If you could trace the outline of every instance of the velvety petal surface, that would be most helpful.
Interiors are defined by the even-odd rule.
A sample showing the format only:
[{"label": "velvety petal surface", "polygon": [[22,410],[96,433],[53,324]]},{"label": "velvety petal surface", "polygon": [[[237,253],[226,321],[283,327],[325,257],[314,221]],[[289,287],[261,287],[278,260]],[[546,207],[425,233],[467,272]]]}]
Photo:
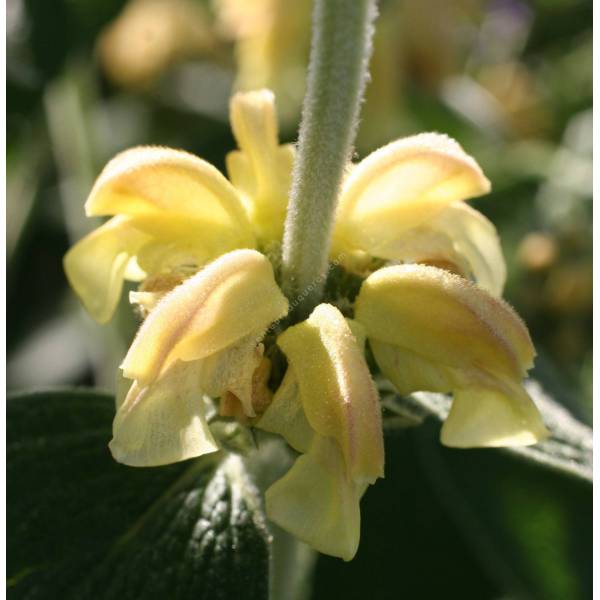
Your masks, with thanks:
[{"label": "velvety petal surface", "polygon": [[500,299],[494,298],[480,287],[442,269],[421,265],[397,265],[380,269],[365,280],[358,295],[355,310],[357,320],[366,328],[368,337],[410,350],[431,361],[457,368],[484,368],[499,375],[519,380],[532,365],[535,352],[525,325],[511,307]]},{"label": "velvety petal surface", "polygon": [[338,309],[328,304],[318,305],[307,320],[289,328],[276,341],[285,354],[297,377],[303,408],[311,427],[321,435],[335,439],[341,449],[350,479],[371,483],[383,475],[383,444],[381,418],[378,396],[362,351],[345,319]]},{"label": "velvety petal surface", "polygon": [[[119,154],[108,163],[98,178],[85,204],[86,215],[151,215],[158,216],[162,213],[182,216],[195,221],[200,228],[226,228],[236,233],[242,246],[252,246],[254,242],[243,206],[236,190],[216,168],[205,161],[184,151],[161,147],[143,146],[127,150]],[[199,228],[198,235],[203,235]]]},{"label": "velvety petal surface", "polygon": [[271,265],[265,256],[253,250],[236,250],[220,257],[164,297],[158,304],[143,323],[122,365],[124,375],[144,385],[152,381],[175,360],[193,361],[206,357],[235,344],[253,332],[264,331],[271,323],[287,314],[288,303],[275,282]]},{"label": "velvety petal surface", "polygon": [[534,352],[527,330],[516,314],[506,303],[492,297],[480,287],[444,270],[422,265],[402,265],[381,269],[364,281],[356,303],[356,319],[365,326],[374,356],[383,373],[402,395],[422,390],[454,394],[454,403],[442,434],[442,442],[457,447],[515,445],[531,444],[546,437],[547,433],[538,410],[522,386],[522,379],[532,363]]}]

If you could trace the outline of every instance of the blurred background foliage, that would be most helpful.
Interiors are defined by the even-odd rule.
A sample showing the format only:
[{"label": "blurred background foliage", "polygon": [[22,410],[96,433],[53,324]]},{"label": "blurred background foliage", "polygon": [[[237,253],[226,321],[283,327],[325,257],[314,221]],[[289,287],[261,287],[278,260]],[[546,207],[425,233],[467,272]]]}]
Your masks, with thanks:
[{"label": "blurred background foliage", "polygon": [[[306,0],[7,0],[7,135],[8,385],[10,389],[83,383],[113,390],[117,366],[137,325],[125,304],[108,327],[99,327],[84,313],[65,281],[61,260],[69,245],[97,225],[84,217],[83,204],[97,173],[116,152],[136,144],[168,145],[194,152],[222,169],[225,154],[234,144],[228,125],[228,99],[232,90],[271,87],[277,94],[282,138],[295,141],[304,86],[310,34],[310,3]],[[479,161],[493,185],[493,193],[474,202],[498,227],[510,272],[505,295],[529,325],[539,354],[535,374],[547,383],[578,418],[591,423],[592,281],[592,0],[381,0],[369,86],[356,148],[357,158],[394,138],[433,129],[454,136]],[[443,492],[431,492],[425,471],[410,492],[414,502],[433,502],[432,518],[444,522]],[[491,598],[503,590],[485,569],[473,573],[473,590],[462,597]],[[453,571],[453,577],[466,577],[472,563],[451,528],[435,553],[456,551],[464,571]],[[317,566],[318,589],[327,590],[349,569],[325,558]],[[431,594],[442,593],[444,576],[428,582]],[[366,500],[368,509],[387,493],[378,487]],[[388,555],[384,568],[394,568]],[[547,594],[539,597],[581,597]]]}]

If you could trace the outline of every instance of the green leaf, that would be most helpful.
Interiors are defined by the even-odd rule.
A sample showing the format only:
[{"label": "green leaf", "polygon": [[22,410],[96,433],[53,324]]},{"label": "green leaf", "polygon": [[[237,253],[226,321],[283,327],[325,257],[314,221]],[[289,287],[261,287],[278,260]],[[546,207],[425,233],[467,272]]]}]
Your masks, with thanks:
[{"label": "green leaf", "polygon": [[[546,393],[539,382],[531,380],[526,383],[527,390],[542,413],[544,421],[551,434],[550,438],[534,446],[499,449],[498,452],[507,452],[545,468],[555,469],[570,475],[592,481],[592,429],[578,421],[562,406]],[[416,393],[406,398],[391,393],[389,389],[384,387],[382,391],[384,408],[401,420],[393,419],[392,424],[415,425],[420,424],[426,417],[433,417],[442,423],[448,414],[451,401],[446,395],[423,392]]]},{"label": "green leaf", "polygon": [[439,498],[444,509],[457,526],[477,557],[482,569],[494,579],[504,592],[520,598],[569,599],[584,599],[590,597],[592,576],[592,487],[588,480],[569,471],[528,456],[526,461],[519,453],[491,449],[465,450],[447,449],[439,444],[439,429],[431,422],[415,436],[416,454],[434,494]]},{"label": "green leaf", "polygon": [[84,389],[19,395],[9,399],[7,414],[8,566],[8,598],[39,599],[57,598],[146,599],[261,599],[268,597],[269,537],[256,489],[246,474],[245,466],[239,455],[219,453],[200,459],[160,468],[131,468],[115,463],[107,450],[115,401],[108,395]]}]

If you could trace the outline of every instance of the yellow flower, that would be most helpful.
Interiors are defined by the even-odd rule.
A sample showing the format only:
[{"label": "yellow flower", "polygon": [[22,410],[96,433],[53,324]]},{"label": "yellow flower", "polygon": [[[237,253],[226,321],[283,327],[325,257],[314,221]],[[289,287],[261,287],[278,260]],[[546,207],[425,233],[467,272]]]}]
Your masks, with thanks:
[{"label": "yellow flower", "polygon": [[395,141],[377,150],[353,167],[343,186],[337,212],[332,255],[344,257],[344,264],[353,271],[368,266],[370,257],[400,262],[416,262],[442,266],[474,280],[496,296],[501,294],[505,279],[505,264],[495,228],[482,214],[470,208],[463,200],[489,192],[490,184],[473,158],[466,154],[458,143],[446,136],[434,133],[426,133]]},{"label": "yellow flower", "polygon": [[402,395],[423,390],[455,394],[452,409],[442,429],[442,443],[457,447],[526,445],[542,440],[547,434],[537,408],[520,383],[533,363],[535,352],[524,324],[507,304],[499,300],[507,274],[497,233],[490,221],[463,201],[489,191],[490,185],[477,164],[454,140],[440,134],[426,133],[393,142],[371,154],[351,169],[342,189],[336,217],[332,252],[348,269],[368,274],[375,258],[397,263],[423,263],[382,267],[364,280],[355,304],[355,318],[364,326],[378,366]]},{"label": "yellow flower", "polygon": [[[360,530],[360,497],[383,473],[383,434],[378,396],[364,354],[367,341],[379,368],[402,395],[421,390],[454,394],[452,409],[442,429],[442,443],[459,447],[533,444],[547,435],[539,414],[521,383],[535,355],[526,327],[500,298],[505,276],[504,262],[494,226],[463,200],[489,191],[489,183],[475,162],[455,141],[437,134],[423,134],[391,143],[350,168],[341,191],[333,234],[331,259],[363,280],[357,296],[338,290],[339,304],[318,304],[308,319],[285,328],[288,306],[271,263],[281,242],[293,160],[292,147],[278,144],[273,95],[268,90],[235,95],[231,104],[232,127],[240,148],[226,157],[230,181],[201,159],[180,151],[163,148],[138,148],[122,153],[110,162],[98,179],[85,206],[89,216],[112,215],[111,219],[69,251],[64,264],[71,284],[94,317],[106,322],[114,311],[125,278],[142,283],[130,298],[147,316],[121,366],[129,390],[118,400],[110,448],[116,460],[134,466],[162,465],[194,457],[219,449],[205,416],[205,403],[218,399],[220,416],[235,416],[245,424],[282,436],[300,455],[287,474],[265,492],[268,517],[319,551],[350,560],[357,550]],[[271,357],[282,362],[271,374]]]},{"label": "yellow flower", "polygon": [[289,2],[278,0],[214,0],[213,4],[219,32],[234,44],[234,52],[236,63],[235,88],[242,91],[268,87],[276,93],[284,123],[291,123],[297,118],[305,89],[305,73],[310,43],[310,26],[311,3],[307,0],[296,0]]},{"label": "yellow flower", "polygon": [[126,87],[143,88],[152,84],[172,65],[205,53],[214,45],[214,37],[210,29],[209,19],[201,4],[188,0],[129,0],[119,15],[105,27],[98,38],[97,49],[98,57],[107,76],[115,83]]},{"label": "yellow flower", "polygon": [[294,449],[302,453],[288,473],[268,490],[266,496],[267,512],[272,520],[322,552],[350,560],[357,551],[360,531],[359,501],[367,486],[383,475],[383,443],[380,410],[377,393],[364,358],[362,347],[339,310],[328,304],[318,305],[307,320],[288,329],[276,341],[287,357],[289,366],[284,379],[267,411],[257,423],[257,427],[282,435]]},{"label": "yellow flower", "polygon": [[263,348],[260,342],[269,324],[287,314],[288,303],[276,284],[270,263],[262,254],[253,250],[236,250],[220,257],[167,295],[152,311],[141,327],[121,366],[124,378],[134,380],[125,398],[119,404],[113,428],[113,438],[110,447],[114,457],[120,462],[134,466],[151,466],[172,463],[219,449],[207,427],[204,415],[203,394],[221,398],[227,392],[235,394],[247,415],[254,416],[252,378],[262,359]]},{"label": "yellow flower", "polygon": [[133,148],[118,155],[108,163],[96,182],[85,205],[87,216],[114,216],[109,221],[74,246],[65,257],[65,268],[69,281],[92,316],[100,322],[107,322],[114,312],[121,293],[123,279],[135,281],[145,280],[150,289],[162,287],[165,277],[184,279],[221,254],[237,248],[253,248],[266,246],[281,237],[293,157],[292,146],[278,146],[273,94],[267,90],[234,96],[231,103],[232,123],[240,148],[228,155],[228,166],[234,186],[213,166],[197,157],[182,151],[157,147]]},{"label": "yellow flower", "polygon": [[528,445],[546,437],[547,433],[535,405],[522,386],[521,381],[532,364],[535,352],[526,328],[513,310],[504,302],[489,295],[481,288],[468,282],[463,278],[434,267],[419,265],[398,265],[381,269],[366,279],[362,286],[356,302],[356,319],[364,326],[377,363],[385,375],[402,394],[425,390],[455,394],[452,409],[442,428],[442,442],[447,446],[462,447]]}]

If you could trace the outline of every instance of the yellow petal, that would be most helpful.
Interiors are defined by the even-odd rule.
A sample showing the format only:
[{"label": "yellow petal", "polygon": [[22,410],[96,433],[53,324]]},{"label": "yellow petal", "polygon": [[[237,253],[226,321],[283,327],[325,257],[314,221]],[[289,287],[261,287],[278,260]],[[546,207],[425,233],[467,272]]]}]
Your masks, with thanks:
[{"label": "yellow petal", "polygon": [[365,280],[356,301],[355,317],[366,329],[368,338],[395,345],[416,353],[424,359],[450,367],[465,369],[485,369],[502,377],[520,380],[531,366],[535,352],[526,327],[514,311],[502,300],[494,298],[482,289],[458,276],[438,268],[422,265],[399,265],[380,269]]},{"label": "yellow petal", "polygon": [[417,353],[393,344],[382,342],[371,338],[370,344],[375,360],[383,373],[401,395],[407,395],[414,392],[423,390],[442,393],[448,393],[457,387],[457,370],[424,358]]},{"label": "yellow petal", "polygon": [[277,390],[270,405],[260,419],[255,423],[255,427],[281,435],[297,452],[307,452],[315,435],[306,418],[302,404],[298,382],[292,366],[288,366],[284,379]]},{"label": "yellow petal", "polygon": [[355,481],[372,482],[383,475],[383,442],[380,410],[377,393],[362,351],[342,314],[332,305],[320,304],[307,320],[287,329],[276,341],[285,354],[297,377],[304,411],[312,428],[322,435],[334,438],[341,448],[348,470],[349,477]]},{"label": "yellow petal", "polygon": [[410,263],[420,262],[437,266],[448,265],[446,268],[473,280],[490,293],[497,297],[501,296],[506,277],[506,268],[498,236],[495,227],[486,217],[463,202],[456,202],[447,206],[421,226],[402,233],[396,238],[386,243],[382,243],[369,250],[375,256],[391,260]]},{"label": "yellow petal", "polygon": [[141,388],[135,381],[131,386],[128,394],[118,408],[113,425],[113,438],[109,445],[113,457],[119,462],[132,466],[158,466],[185,460],[218,450],[218,446],[208,428],[204,414],[204,402],[196,380],[196,375],[193,364],[185,363],[179,361],[171,365],[167,372],[155,384]]},{"label": "yellow petal", "polygon": [[133,226],[130,219],[122,217],[115,217],[75,244],[64,257],[64,268],[70,284],[80,298],[86,309],[97,321],[104,323],[110,319],[119,301],[123,283],[129,263],[142,245],[150,238]]},{"label": "yellow petal", "polygon": [[231,125],[239,147],[245,154],[251,162],[259,184],[266,184],[272,175],[269,171],[271,157],[278,146],[278,130],[275,109],[275,101],[274,94],[269,90],[264,89],[250,92],[240,92],[232,96],[230,103],[230,117]]},{"label": "yellow petal", "polygon": [[443,270],[421,265],[404,265],[381,269],[364,281],[356,303],[356,318],[365,326],[375,358],[384,375],[390,380],[402,395],[421,390],[454,393],[454,401],[450,415],[443,429],[442,442],[457,447],[535,444],[547,434],[535,405],[521,386],[521,380],[532,362],[534,350],[525,327],[516,314],[507,304],[489,295],[481,288]]},{"label": "yellow petal", "polygon": [[208,356],[235,344],[253,332],[264,331],[271,323],[287,314],[288,303],[275,282],[271,265],[265,256],[253,250],[237,250],[222,256],[176,288],[162,299],[143,323],[122,365],[125,377],[137,380],[143,385],[152,381],[175,360],[194,361]]},{"label": "yellow petal", "polygon": [[289,145],[279,146],[276,115],[273,93],[269,89],[235,94],[232,98],[230,105],[231,124],[240,150],[229,153],[226,160],[228,173],[234,186],[240,191],[257,234],[263,242],[281,239],[289,189],[294,155],[293,147]]},{"label": "yellow petal", "polygon": [[517,446],[537,443],[548,435],[535,404],[519,383],[508,380],[502,380],[491,376],[483,370],[464,371],[426,360],[417,354],[390,344],[371,340],[371,347],[377,363],[386,377],[390,380],[401,395],[423,390],[444,393],[455,393],[450,413],[442,428],[441,441],[447,446],[464,448],[477,447]]},{"label": "yellow petal", "polygon": [[546,438],[549,434],[533,401],[522,387],[515,385],[506,390],[499,388],[473,388],[456,390],[450,412],[442,428],[441,440],[444,445],[457,448],[521,446],[534,444]]},{"label": "yellow petal", "polygon": [[500,297],[502,293],[506,278],[506,268],[498,235],[494,226],[486,217],[463,202],[456,202],[446,207],[431,220],[427,226],[435,231],[442,232],[450,238],[457,253],[467,261],[473,279],[493,296]]},{"label": "yellow petal", "polygon": [[85,206],[87,216],[117,214],[136,215],[168,213],[194,219],[204,224],[207,228],[212,225],[235,230],[245,241],[245,245],[254,245],[244,210],[237,192],[227,180],[215,167],[195,156],[182,151],[168,148],[148,146],[133,148],[119,154],[108,163],[96,181]]},{"label": "yellow petal", "polygon": [[372,249],[372,254],[377,257],[402,263],[422,263],[440,267],[468,278],[471,271],[468,261],[458,252],[452,239],[445,233],[423,226],[414,228],[402,233],[399,237]]},{"label": "yellow petal", "polygon": [[137,215],[131,219],[137,228],[151,236],[151,240],[138,251],[137,260],[141,268],[147,273],[151,274],[164,272],[185,270],[195,272],[217,257],[225,253],[244,246],[244,239],[239,230],[223,225],[212,224],[208,226],[204,222],[197,219],[169,213]]},{"label": "yellow petal", "polygon": [[336,217],[333,254],[362,250],[369,252],[381,244],[386,244],[408,229],[422,225],[448,203],[473,197],[489,192],[490,184],[473,158],[465,153],[458,143],[444,135],[432,133],[426,133],[396,141],[381,148],[364,159],[352,170],[343,187]]},{"label": "yellow petal", "polygon": [[278,525],[322,553],[342,558],[347,561],[353,558],[357,550],[360,536],[360,510],[359,503],[364,487],[347,479],[344,466],[344,459],[337,445],[326,438],[317,435],[308,453],[299,457],[285,476],[276,482],[267,490],[265,495],[267,516]]}]

